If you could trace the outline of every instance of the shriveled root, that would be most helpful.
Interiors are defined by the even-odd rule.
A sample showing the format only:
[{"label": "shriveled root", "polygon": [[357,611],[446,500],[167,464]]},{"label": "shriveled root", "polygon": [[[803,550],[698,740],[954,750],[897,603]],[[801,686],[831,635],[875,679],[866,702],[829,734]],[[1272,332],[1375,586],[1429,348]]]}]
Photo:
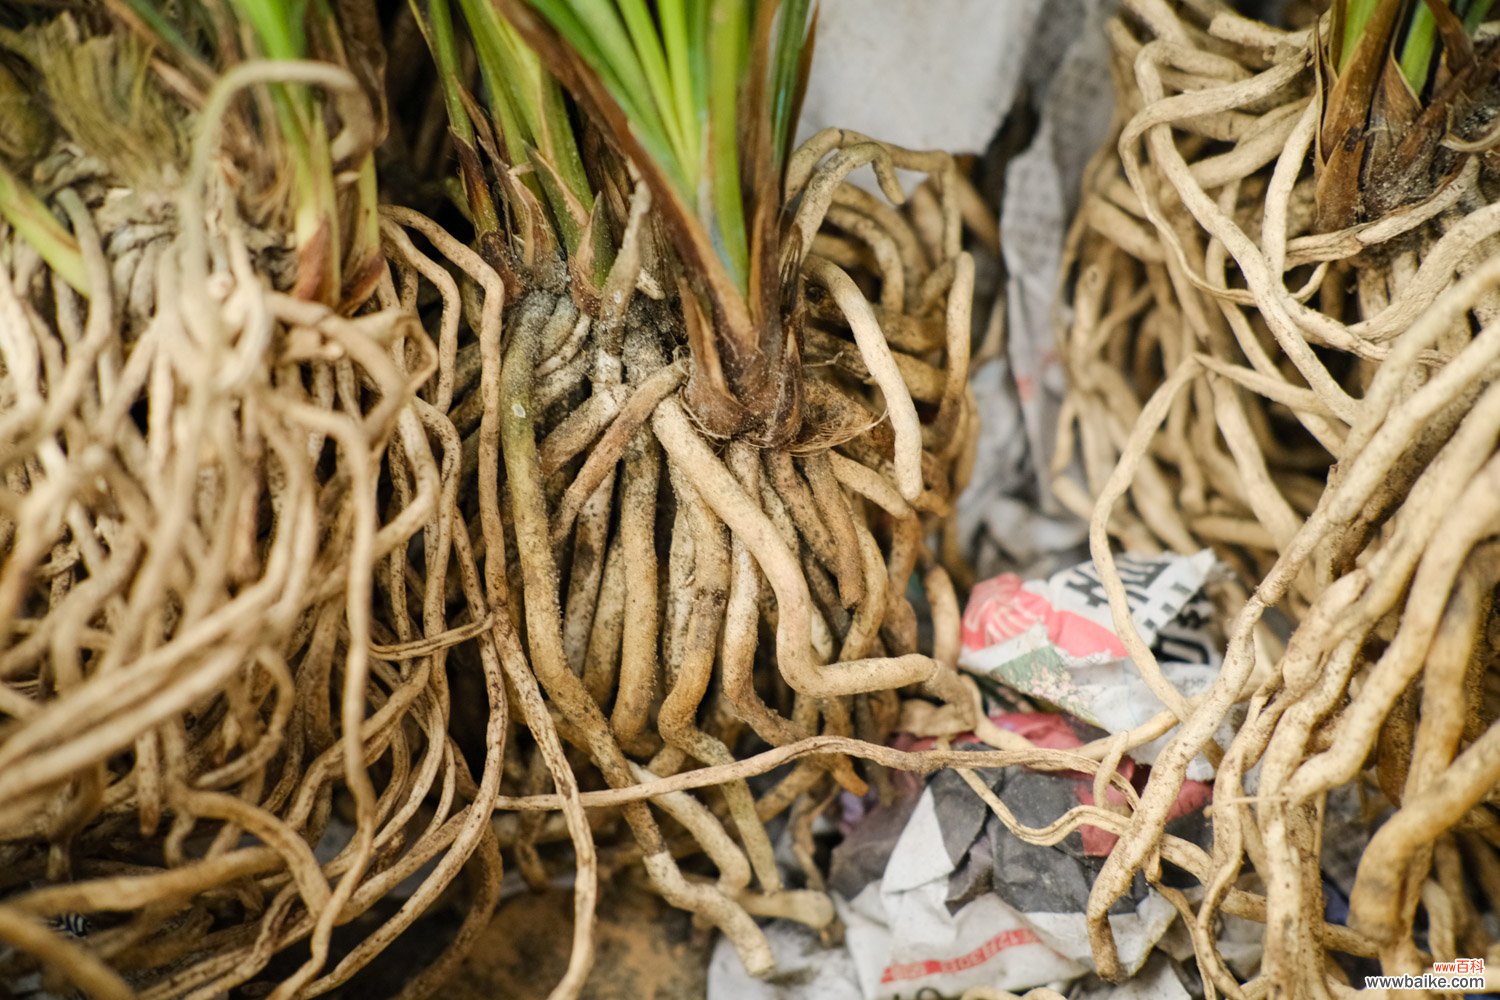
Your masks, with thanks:
[{"label": "shriveled root", "polygon": [[[1422,972],[1435,960],[1493,953],[1493,894],[1478,903],[1466,886],[1495,885],[1494,822],[1487,810],[1500,769],[1497,633],[1491,602],[1500,574],[1494,551],[1500,394],[1494,383],[1500,354],[1500,213],[1491,169],[1474,156],[1430,199],[1349,231],[1315,233],[1309,152],[1320,122],[1313,73],[1317,35],[1274,31],[1210,2],[1177,6],[1134,0],[1110,27],[1129,116],[1117,146],[1097,158],[1070,246],[1072,319],[1062,345],[1071,380],[1056,463],[1058,494],[1090,520],[1092,546],[1133,657],[1179,727],[1096,884],[1088,910],[1096,960],[1106,976],[1120,972],[1105,914],[1139,871],[1153,878],[1165,853],[1164,824],[1188,765],[1238,704],[1246,718],[1218,767],[1213,846],[1202,903],[1186,907],[1208,996],[1335,996],[1346,989],[1330,953],[1378,954],[1387,972]],[[1215,549],[1239,574],[1221,596],[1232,619],[1224,668],[1214,687],[1192,700],[1171,689],[1131,625],[1110,549],[1112,539],[1135,551]],[[1351,941],[1315,933],[1325,909],[1319,859],[1328,793],[1351,782],[1376,786],[1396,810],[1370,841],[1351,901]],[[1265,958],[1257,980],[1240,984],[1214,946],[1215,920],[1250,877],[1264,888]],[[1273,607],[1298,624],[1284,648],[1266,625]]]}]

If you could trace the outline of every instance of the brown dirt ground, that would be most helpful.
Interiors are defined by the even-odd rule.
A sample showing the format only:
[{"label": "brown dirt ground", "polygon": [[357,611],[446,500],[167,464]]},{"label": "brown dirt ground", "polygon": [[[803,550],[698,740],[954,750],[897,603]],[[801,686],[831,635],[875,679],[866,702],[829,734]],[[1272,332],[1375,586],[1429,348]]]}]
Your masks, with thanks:
[{"label": "brown dirt ground", "polygon": [[[603,888],[597,932],[597,959],[582,995],[583,1000],[698,1000],[705,996],[711,936],[694,928],[688,915],[668,908],[634,881],[619,879]],[[572,930],[572,894],[560,892],[527,893],[503,903],[490,927],[440,994],[447,1000],[543,1000],[565,971]]]}]

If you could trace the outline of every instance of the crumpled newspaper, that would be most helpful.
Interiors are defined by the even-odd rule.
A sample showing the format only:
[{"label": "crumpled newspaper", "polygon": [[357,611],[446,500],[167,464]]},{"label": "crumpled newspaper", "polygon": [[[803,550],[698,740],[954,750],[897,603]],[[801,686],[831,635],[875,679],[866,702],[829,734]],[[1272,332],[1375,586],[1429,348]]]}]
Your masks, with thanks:
[{"label": "crumpled newspaper", "polygon": [[[722,942],[709,981],[710,1000],[883,1000],[926,995],[956,995],[975,985],[1015,990],[1071,982],[1092,970],[1084,915],[1089,892],[1116,836],[1086,825],[1055,845],[1031,845],[1012,834],[957,773],[944,771],[929,778],[893,774],[897,800],[884,806],[844,797],[844,839],[834,852],[829,884],[846,933],[842,948],[825,951],[806,933],[785,928],[771,936],[781,972],[767,984],[752,981]],[[1093,564],[1084,562],[1037,581],[1006,574],[977,585],[964,615],[961,664],[1074,716],[1079,722],[1053,712],[994,715],[991,721],[1043,747],[1070,749],[1098,736],[1096,727],[1115,732],[1137,727],[1161,709],[1114,629],[1107,597]],[[1136,630],[1155,653],[1166,677],[1189,698],[1211,684],[1222,663],[1206,586],[1220,565],[1208,550],[1190,556],[1121,556],[1117,561]],[[1175,909],[1139,877],[1109,916],[1124,969],[1142,974],[1119,995],[1145,1000],[1178,1000],[1185,992],[1171,965],[1147,964],[1175,920]],[[1092,803],[1093,782],[1083,775],[1010,769],[976,772],[1022,824],[1045,827],[1076,805]],[[1206,845],[1210,766],[1200,757],[1192,765],[1167,823],[1171,834]],[[1139,790],[1163,741],[1137,749],[1118,771]],[[1252,941],[1237,956],[1248,966],[1259,959]],[[1122,802],[1118,789],[1110,788],[1110,804]]]},{"label": "crumpled newspaper", "polygon": [[1031,145],[1008,164],[1001,214],[1002,247],[1009,278],[1007,289],[1008,359],[1021,408],[1043,511],[1056,512],[1049,475],[1066,378],[1057,351],[1056,327],[1070,318],[1058,301],[1064,238],[1080,201],[1083,174],[1090,159],[1109,139],[1114,108],[1110,54],[1103,26],[1114,10],[1114,0],[1053,0],[1032,44],[1025,77],[1039,103],[1039,124]]},{"label": "crumpled newspaper", "polygon": [[747,972],[730,942],[721,936],[716,944],[708,972],[707,1000],[866,1000],[860,987],[853,956],[844,947],[824,947],[815,931],[791,921],[775,920],[763,927],[775,961],[775,970],[767,979],[757,979]]},{"label": "crumpled newspaper", "polygon": [[[710,1000],[890,1000],[931,995],[955,996],[976,985],[1014,990],[1067,983],[1092,969],[1084,914],[1090,888],[1115,837],[1086,826],[1055,845],[1032,845],[1013,835],[958,774],[945,770],[927,779],[907,774],[893,775],[896,799],[885,805],[844,797],[845,838],[834,850],[829,885],[845,930],[843,948],[823,950],[810,933],[773,923],[771,938],[779,972],[764,984],[751,980],[728,945],[721,944],[708,980]],[[1082,775],[1012,769],[976,771],[1019,821],[1031,827],[1044,827],[1079,803],[1092,803],[1092,781]],[[1175,909],[1138,876],[1130,893],[1118,901],[1109,918],[1126,972],[1140,970],[1175,918]],[[1074,722],[1054,713],[998,715],[992,720],[1044,746],[1068,749],[1083,741]],[[1208,786],[1189,781],[1167,827],[1174,835],[1205,844]],[[1124,760],[1120,773],[1132,778],[1136,765]]]},{"label": "crumpled newspaper", "polygon": [[[834,852],[830,882],[867,1000],[883,1000],[930,990],[946,996],[979,985],[1018,990],[1074,979],[1093,968],[1084,915],[1091,886],[1114,838],[1086,826],[1053,846],[1029,844],[1012,834],[958,774],[945,771],[932,776],[915,801],[881,868],[875,864],[889,841],[891,821],[877,821],[886,808],[873,809]],[[1081,802],[1092,802],[1091,781],[1072,775],[1011,768],[976,772],[1023,825],[1044,827]],[[1109,918],[1126,972],[1138,970],[1174,919],[1175,909],[1138,877],[1130,893],[1118,901]],[[1050,713],[998,717],[995,722],[1020,731],[1043,746],[1075,747],[1080,741],[1065,718]],[[1207,786],[1192,783],[1171,825],[1175,834],[1198,842],[1206,836],[1202,808],[1210,796]]]},{"label": "crumpled newspaper", "polygon": [[1006,165],[1000,219],[1006,286],[993,322],[1004,326],[1004,353],[978,364],[970,377],[980,417],[980,442],[970,484],[955,506],[958,532],[981,575],[1008,568],[1032,575],[1050,572],[1086,539],[1085,525],[1063,509],[1052,493],[1051,470],[1065,377],[1057,349],[1057,324],[1068,318],[1056,305],[1066,233],[1080,198],[1082,176],[1089,159],[1108,141],[1114,109],[1109,49],[1102,27],[1115,8],[1113,0],[1052,0],[1027,37],[1021,82],[1038,124],[1029,145]]},{"label": "crumpled newspaper", "polygon": [[[1045,580],[1025,581],[1015,574],[1003,574],[975,585],[963,618],[960,666],[991,678],[1111,733],[1129,730],[1147,722],[1164,707],[1139,673],[1114,629],[1108,598],[1093,563],[1083,563],[1060,571]],[[1214,609],[1203,588],[1219,565],[1210,549],[1191,556],[1121,556],[1116,564],[1126,589],[1135,628],[1157,657],[1163,676],[1188,699],[1209,688],[1223,664],[1219,639],[1213,628]],[[1172,732],[1131,752],[1135,760],[1149,765],[1172,736]],[[1188,777],[1202,781],[1212,777],[1212,766],[1201,755],[1189,765]],[[1217,737],[1227,747],[1233,729],[1227,725]]]}]

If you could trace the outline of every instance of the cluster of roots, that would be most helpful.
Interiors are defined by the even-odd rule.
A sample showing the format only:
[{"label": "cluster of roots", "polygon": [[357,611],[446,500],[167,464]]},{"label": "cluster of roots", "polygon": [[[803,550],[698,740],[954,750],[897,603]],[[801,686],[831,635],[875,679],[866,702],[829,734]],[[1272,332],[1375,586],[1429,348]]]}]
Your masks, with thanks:
[{"label": "cluster of roots", "polygon": [[[320,995],[344,984],[441,899],[464,914],[401,995],[427,995],[488,923],[508,864],[539,886],[572,874],[577,914],[572,959],[556,996],[576,996],[591,965],[593,913],[601,870],[640,864],[661,895],[725,931],[753,971],[768,971],[771,953],[751,914],[775,914],[825,928],[835,919],[812,859],[812,821],[839,790],[867,787],[854,759],[930,769],[953,755],[886,751],[903,689],[966,709],[973,695],[956,680],[959,606],[949,575],[930,547],[970,464],[976,427],[967,385],[973,262],[962,250],[961,181],[948,157],[890,149],[855,134],[821,134],[794,158],[787,181],[806,297],[803,433],[774,450],[705,436],[682,397],[693,363],[667,278],[642,266],[651,210],[642,192],[596,315],[581,311],[563,283],[510,290],[478,253],[417,212],[389,207],[380,218],[386,259],[369,301],[340,312],[284,292],[296,262],[239,215],[206,111],[181,196],[121,218],[115,178],[83,160],[35,180],[76,237],[87,265],[87,296],[74,290],[15,232],[0,229],[0,982],[74,985],[97,997],[215,997],[244,984],[279,997]],[[807,888],[784,885],[766,825],[782,815]],[[903,209],[896,167],[932,175]],[[873,164],[886,200],[844,179]]]},{"label": "cluster of roots", "polygon": [[[199,169],[176,202],[131,202],[142,214],[122,218],[115,181],[94,162],[64,155],[41,189],[66,219],[88,268],[85,300],[10,231],[0,237],[0,650],[0,982],[111,997],[217,996],[275,966],[281,997],[323,992],[350,978],[467,870],[473,907],[457,943],[476,935],[498,893],[500,858],[490,810],[500,782],[506,696],[498,672],[484,677],[494,723],[478,777],[448,735],[444,579],[408,576],[409,542],[427,529],[426,560],[447,560],[442,511],[456,502],[459,443],[443,413],[417,393],[438,368],[438,350],[387,279],[378,299],[351,317],[277,291],[271,276],[289,272],[284,254],[248,250],[278,244],[241,221],[220,180]],[[367,913],[401,885],[402,908],[388,907],[361,940],[330,958],[333,929]],[[214,121],[205,121],[199,149],[211,148]]]},{"label": "cluster of roots", "polygon": [[[1069,313],[1061,345],[1070,380],[1056,468],[1058,493],[1090,521],[1094,556],[1124,602],[1109,550],[1113,539],[1136,551],[1215,549],[1240,580],[1221,596],[1231,624],[1224,670],[1212,689],[1192,700],[1173,690],[1139,640],[1132,652],[1167,710],[1130,743],[1182,721],[1096,885],[1089,909],[1096,955],[1107,972],[1114,953],[1104,916],[1135,874],[1186,853],[1161,832],[1188,763],[1205,745],[1218,761],[1211,854],[1188,866],[1205,888],[1194,900],[1166,888],[1192,930],[1207,995],[1323,997],[1347,992],[1352,958],[1376,958],[1388,973],[1416,973],[1460,956],[1499,958],[1495,920],[1500,914],[1500,725],[1500,622],[1492,603],[1500,577],[1500,381],[1500,176],[1482,135],[1449,135],[1462,165],[1428,198],[1349,230],[1317,232],[1311,152],[1320,121],[1316,31],[1285,32],[1240,17],[1218,3],[1128,0],[1110,29],[1122,102],[1120,143],[1097,158],[1070,246]],[[1346,926],[1325,924],[1325,887],[1320,862],[1331,792],[1353,789],[1369,810],[1359,821],[1375,830],[1360,861]],[[1242,984],[1216,948],[1217,918],[1226,911],[1265,920],[1265,955],[1258,977]],[[1241,723],[1227,749],[1209,742],[1230,713]]]},{"label": "cluster of roots", "polygon": [[[598,870],[639,860],[659,894],[725,932],[754,973],[770,971],[771,951],[751,915],[780,915],[823,929],[835,919],[812,859],[812,823],[840,788],[863,793],[867,784],[847,758],[816,754],[754,793],[736,762],[744,748],[807,747],[814,737],[852,738],[880,745],[898,721],[902,688],[966,706],[970,698],[956,679],[959,608],[949,574],[929,546],[970,462],[975,429],[967,379],[974,264],[963,250],[958,177],[948,157],[892,149],[855,134],[829,131],[810,141],[791,161],[786,188],[807,256],[792,263],[807,285],[802,431],[785,447],[713,439],[696,422],[684,394],[693,361],[676,307],[656,290],[671,284],[643,267],[650,202],[641,188],[596,316],[539,282],[507,308],[499,277],[472,252],[416,213],[392,209],[392,255],[410,300],[430,280],[442,298],[439,381],[455,380],[451,416],[478,487],[453,510],[453,539],[474,539],[482,576],[464,584],[490,608],[494,656],[516,660],[506,762],[507,798],[500,801],[502,840],[529,883],[543,887],[564,870],[574,875],[576,941],[560,996],[574,992],[589,969]],[[926,169],[932,175],[907,214],[844,179],[863,164],[873,164],[888,197],[904,202],[894,168]],[[807,890],[786,887],[766,825],[787,813]],[[706,798],[646,787],[690,768],[717,790]],[[615,793],[614,806],[584,812],[579,783]],[[702,853],[715,877],[685,873],[674,858]],[[427,257],[402,230],[424,242],[443,262]],[[923,637],[914,598],[932,629]]]}]

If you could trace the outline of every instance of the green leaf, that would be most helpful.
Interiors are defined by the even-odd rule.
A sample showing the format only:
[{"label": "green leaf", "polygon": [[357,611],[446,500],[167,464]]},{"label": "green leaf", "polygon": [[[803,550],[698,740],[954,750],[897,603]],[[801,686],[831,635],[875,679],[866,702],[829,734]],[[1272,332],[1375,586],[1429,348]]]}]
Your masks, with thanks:
[{"label": "green leaf", "polygon": [[480,71],[491,106],[490,110],[497,122],[506,154],[514,165],[526,162],[526,148],[532,141],[532,131],[524,122],[519,97],[514,88],[514,79],[521,71],[508,53],[497,16],[486,0],[459,0],[478,58]]},{"label": "green leaf", "polygon": [[791,119],[794,109],[802,51],[806,43],[809,0],[788,0],[782,5],[775,47],[770,85],[772,89],[770,105],[773,116],[774,151],[779,161],[785,157],[795,123]]},{"label": "green leaf", "polygon": [[[443,88],[445,108],[452,134],[461,146],[473,150],[477,144],[476,131],[466,103],[461,81],[461,67],[451,8],[447,0],[429,0],[425,16],[418,0],[409,0],[412,13],[438,68],[439,85]],[[485,182],[469,167],[460,148],[460,172],[463,179],[451,178],[462,193],[463,212],[481,235],[498,231],[500,224],[489,190],[469,190]]]},{"label": "green leaf", "polygon": [[1345,70],[1356,49],[1359,38],[1381,2],[1393,2],[1393,0],[1346,0],[1342,3],[1343,15],[1343,32],[1337,62],[1337,69],[1341,73]]},{"label": "green leaf", "polygon": [[683,170],[685,182],[692,186],[695,180],[682,120],[677,116],[677,104],[663,49],[663,42],[644,0],[617,0],[629,30],[635,53],[650,92],[650,96],[663,123],[665,136]]},{"label": "green leaf", "polygon": [[460,138],[471,145],[475,142],[473,126],[463,102],[459,81],[461,73],[459,56],[451,9],[447,0],[430,0],[427,6],[427,15],[424,19],[417,0],[410,0],[410,6],[415,19],[427,42],[437,66],[439,82],[443,89],[445,107],[451,127]]},{"label": "green leaf", "polygon": [[32,245],[51,268],[81,295],[89,296],[89,286],[86,268],[76,240],[51,213],[36,195],[8,170],[0,160],[0,214],[15,230],[18,235]]},{"label": "green leaf", "polygon": [[308,0],[233,0],[234,6],[255,32],[266,55],[274,59],[296,59],[306,55],[305,19],[308,8]]},{"label": "green leaf", "polygon": [[[562,42],[572,54],[549,56],[566,77],[569,65],[584,65],[620,111],[634,142],[696,220],[703,241],[721,261],[732,285],[747,295],[750,274],[748,227],[752,204],[765,193],[745,189],[746,177],[767,176],[765,163],[779,172],[790,139],[808,29],[809,0],[642,0],[525,0],[555,31],[549,46]],[[565,148],[549,152],[546,133],[566,117],[559,97],[545,126],[529,121],[535,144],[570,190],[576,177]],[[772,44],[758,43],[755,70],[751,72],[750,26],[757,23]],[[745,128],[745,113],[767,115],[758,128]],[[756,170],[746,173],[746,157],[756,160]],[[475,38],[484,65],[485,41]],[[518,5],[500,4],[520,18]],[[462,0],[466,6],[485,4],[487,0]],[[756,150],[740,148],[754,137]],[[512,82],[523,75],[510,72]]]},{"label": "green leaf", "polygon": [[514,165],[530,163],[539,169],[525,182],[535,192],[545,198],[564,243],[570,252],[577,250],[582,231],[574,218],[579,205],[586,214],[591,209],[594,197],[586,176],[560,86],[489,0],[459,0],[472,37],[491,106],[507,156]]},{"label": "green leaf", "polygon": [[685,187],[689,184],[681,163],[672,153],[670,134],[656,104],[652,99],[647,73],[629,39],[629,33],[613,0],[533,0],[533,5],[549,19],[566,40],[593,66],[624,111],[642,140],[679,184]]},{"label": "green leaf", "polygon": [[[699,103],[692,56],[693,51],[702,47],[701,16],[694,16],[691,23],[686,13],[684,0],[659,0],[658,10],[673,102],[673,111],[684,143],[680,155],[691,177],[701,176],[702,165],[702,133],[706,120],[706,110]],[[690,5],[701,15],[701,4],[695,0]]]},{"label": "green leaf", "polygon": [[748,19],[745,5],[737,0],[712,0],[709,15],[709,164],[715,243],[736,285],[746,291],[748,279],[748,247],[741,194],[738,148],[738,91],[747,51]]},{"label": "green leaf", "polygon": [[1413,12],[1406,36],[1401,48],[1399,63],[1403,75],[1414,93],[1420,95],[1426,83],[1430,70],[1435,48],[1436,30],[1436,21],[1426,3],[1419,0]]},{"label": "green leaf", "polygon": [[1472,0],[1467,4],[1463,15],[1465,28],[1471,35],[1475,34],[1491,10],[1494,0]]}]

